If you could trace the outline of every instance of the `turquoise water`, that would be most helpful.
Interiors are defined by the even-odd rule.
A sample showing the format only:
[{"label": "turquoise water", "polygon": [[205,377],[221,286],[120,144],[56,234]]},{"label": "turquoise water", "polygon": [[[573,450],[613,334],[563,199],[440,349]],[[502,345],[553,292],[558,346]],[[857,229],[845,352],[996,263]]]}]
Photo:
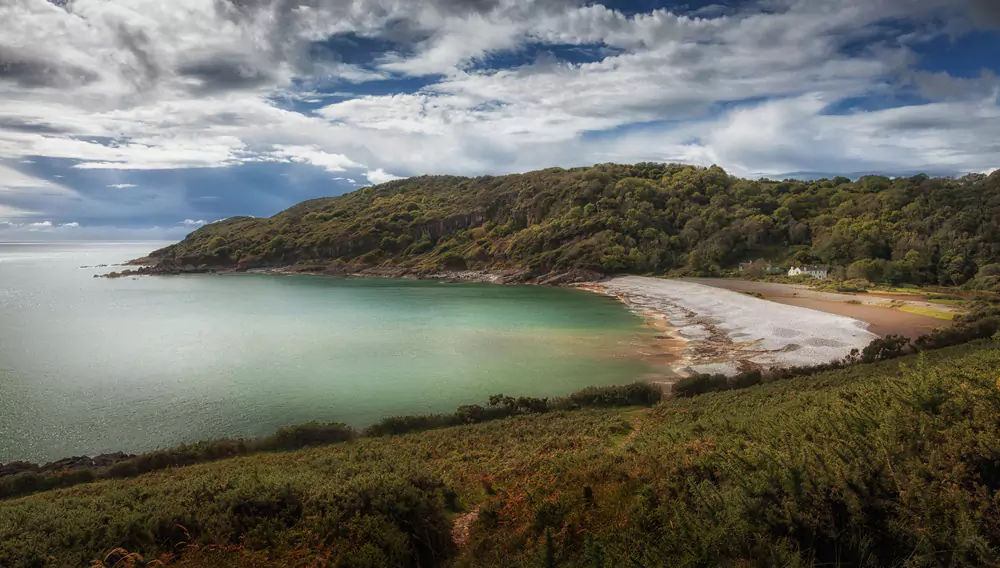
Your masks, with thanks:
[{"label": "turquoise water", "polygon": [[614,300],[583,291],[535,287],[397,280],[260,275],[203,275],[109,279],[91,278],[112,268],[80,268],[142,256],[160,244],[0,244],[0,462],[18,460],[41,461],[120,450],[135,452],[205,439],[268,434],[282,426],[313,421],[343,421],[360,427],[389,415],[449,411],[462,404],[482,402],[491,394],[554,396],[589,386],[631,382],[648,370],[633,345],[647,333],[640,319]]}]

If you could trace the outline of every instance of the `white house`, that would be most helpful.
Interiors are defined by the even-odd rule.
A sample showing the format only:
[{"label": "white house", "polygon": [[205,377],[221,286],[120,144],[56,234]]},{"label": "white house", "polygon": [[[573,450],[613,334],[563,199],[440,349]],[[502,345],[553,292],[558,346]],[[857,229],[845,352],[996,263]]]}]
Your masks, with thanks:
[{"label": "white house", "polygon": [[788,270],[788,276],[808,275],[814,278],[823,279],[828,278],[828,268],[817,266],[794,266]]}]

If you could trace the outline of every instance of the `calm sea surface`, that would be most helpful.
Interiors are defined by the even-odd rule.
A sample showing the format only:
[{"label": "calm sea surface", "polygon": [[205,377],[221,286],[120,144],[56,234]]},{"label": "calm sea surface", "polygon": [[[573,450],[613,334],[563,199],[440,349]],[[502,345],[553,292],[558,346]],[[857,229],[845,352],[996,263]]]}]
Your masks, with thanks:
[{"label": "calm sea surface", "polygon": [[546,396],[565,394],[586,386],[632,382],[648,369],[633,346],[648,334],[641,320],[612,299],[577,290],[393,280],[256,275],[149,277],[112,280],[91,278],[113,268],[80,268],[141,257],[161,244],[76,244],[0,244],[0,463],[14,460],[47,461],[63,457],[120,450],[137,452],[210,438],[264,435],[282,426],[313,421],[342,421],[360,427],[389,415],[449,411],[462,404],[482,402],[491,394]]}]

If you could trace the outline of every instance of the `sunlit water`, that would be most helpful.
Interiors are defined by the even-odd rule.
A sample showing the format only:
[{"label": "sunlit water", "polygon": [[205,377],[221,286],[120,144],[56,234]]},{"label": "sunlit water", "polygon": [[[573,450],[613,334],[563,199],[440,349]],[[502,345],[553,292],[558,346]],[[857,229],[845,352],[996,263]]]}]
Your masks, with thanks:
[{"label": "sunlit water", "polygon": [[135,452],[205,439],[264,435],[282,426],[313,421],[342,421],[360,427],[389,415],[449,411],[462,404],[482,402],[491,394],[547,396],[566,394],[586,386],[632,382],[648,368],[636,355],[634,344],[647,333],[641,320],[612,299],[577,290],[417,281],[260,275],[149,277],[112,280],[91,277],[112,268],[80,268],[143,256],[159,244],[0,244],[0,462],[15,460],[45,461],[68,456],[120,450]]}]

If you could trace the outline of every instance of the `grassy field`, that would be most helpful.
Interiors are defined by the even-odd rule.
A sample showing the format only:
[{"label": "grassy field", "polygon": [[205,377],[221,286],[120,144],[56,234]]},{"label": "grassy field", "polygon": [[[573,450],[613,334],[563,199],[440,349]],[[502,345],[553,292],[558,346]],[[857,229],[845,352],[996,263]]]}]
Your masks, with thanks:
[{"label": "grassy field", "polygon": [[898,306],[897,309],[907,312],[930,317],[947,321],[953,321],[957,313],[953,312],[947,312],[923,306],[905,304]]},{"label": "grassy field", "polygon": [[156,472],[133,479],[101,481],[0,502],[0,566],[146,565],[154,558],[173,566],[808,566],[920,566],[989,565],[1000,560],[1000,343],[984,341],[910,357],[686,399],[672,399],[649,408],[552,412],[398,436],[388,436],[284,453],[271,452]]}]

